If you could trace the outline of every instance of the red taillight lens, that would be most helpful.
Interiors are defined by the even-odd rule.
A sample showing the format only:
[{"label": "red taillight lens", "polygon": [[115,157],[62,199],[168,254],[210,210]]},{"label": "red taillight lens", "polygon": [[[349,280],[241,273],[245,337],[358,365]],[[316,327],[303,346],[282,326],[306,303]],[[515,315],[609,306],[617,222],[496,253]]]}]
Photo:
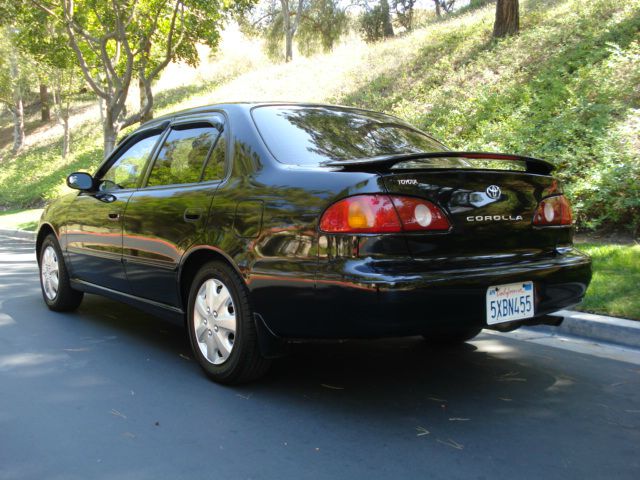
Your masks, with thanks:
[{"label": "red taillight lens", "polygon": [[329,233],[395,233],[405,231],[446,231],[451,227],[444,214],[437,206],[430,202],[411,197],[395,196],[376,194],[374,195],[360,195],[346,198],[335,203],[324,212],[320,222],[320,230]]},{"label": "red taillight lens", "polygon": [[540,202],[534,214],[533,220],[533,224],[539,226],[567,225],[571,225],[572,221],[572,216],[570,204],[564,195],[556,195],[558,196],[547,197]]}]

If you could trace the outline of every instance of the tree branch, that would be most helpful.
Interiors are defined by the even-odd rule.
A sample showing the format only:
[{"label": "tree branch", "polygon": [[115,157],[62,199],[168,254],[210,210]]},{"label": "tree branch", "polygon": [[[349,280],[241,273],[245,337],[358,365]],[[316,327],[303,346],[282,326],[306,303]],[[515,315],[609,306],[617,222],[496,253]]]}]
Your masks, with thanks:
[{"label": "tree branch", "polygon": [[[184,30],[185,26],[184,17],[184,5],[182,0],[176,0],[176,4],[173,13],[168,37],[166,53],[163,61],[154,68],[150,74],[145,77],[151,79],[155,78],[160,71],[166,67],[173,57],[177,48],[179,47],[184,37]],[[178,11],[180,9],[180,35],[174,46],[174,37],[176,26],[176,22]]]},{"label": "tree branch", "polygon": [[90,75],[89,67],[79,46],[72,27],[70,23],[64,23],[69,37],[69,44],[75,53],[81,70],[85,79],[97,95],[108,101],[109,96],[107,92],[100,88],[94,78]]}]

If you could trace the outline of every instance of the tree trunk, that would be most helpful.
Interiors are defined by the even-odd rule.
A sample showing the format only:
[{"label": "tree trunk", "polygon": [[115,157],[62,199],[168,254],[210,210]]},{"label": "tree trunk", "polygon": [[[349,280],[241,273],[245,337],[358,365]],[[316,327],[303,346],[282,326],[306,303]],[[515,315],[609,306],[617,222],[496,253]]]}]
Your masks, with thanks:
[{"label": "tree trunk", "polygon": [[12,110],[14,126],[14,143],[12,149],[13,154],[17,154],[21,149],[24,143],[25,138],[24,121],[24,117],[23,102],[21,97],[18,97],[14,106]]},{"label": "tree trunk", "polygon": [[442,16],[441,11],[440,4],[439,0],[434,0],[435,5],[435,9],[437,17],[439,18]]},{"label": "tree trunk", "polygon": [[70,141],[71,143],[69,124],[69,119],[68,115],[63,114],[62,121],[63,130],[63,134],[62,157],[66,159],[70,152]]},{"label": "tree trunk", "polygon": [[104,103],[104,99],[100,97],[98,97],[98,102],[100,117],[101,123],[104,124],[105,120]]},{"label": "tree trunk", "polygon": [[61,153],[62,158],[67,158],[70,152],[71,138],[69,124],[69,117],[70,105],[69,98],[63,99],[63,95],[60,78],[58,83],[55,87],[52,92],[54,111],[57,121],[63,128],[63,141]]},{"label": "tree trunk", "polygon": [[290,62],[292,59],[292,47],[293,35],[291,27],[291,18],[289,8],[289,0],[280,0],[281,4],[283,19],[283,26],[285,37],[285,62]]},{"label": "tree trunk", "polygon": [[118,130],[113,120],[113,116],[110,110],[109,106],[107,106],[105,117],[105,121],[103,123],[104,154],[105,159],[112,153],[115,147]]},{"label": "tree trunk", "polygon": [[285,36],[285,62],[291,62],[293,55],[293,38],[297,30],[301,18],[304,5],[304,0],[298,0],[298,2],[294,22],[291,21],[291,13],[289,9],[289,0],[281,0],[282,13],[283,17],[283,25]]},{"label": "tree trunk", "polygon": [[380,0],[380,6],[382,10],[384,19],[383,24],[383,31],[385,37],[390,37],[394,36],[393,26],[391,22],[391,18],[388,1],[386,0]]},{"label": "tree trunk", "polygon": [[50,110],[49,95],[48,88],[46,84],[40,84],[39,88],[41,109],[41,121],[46,123],[50,121],[51,117],[50,114]]},{"label": "tree trunk", "polygon": [[[144,82],[142,79],[138,79],[138,84],[140,95],[140,109],[142,112],[148,100],[153,100],[151,99],[147,99],[146,91]],[[152,119],[153,119],[153,107],[151,107],[147,113],[141,117],[140,122],[142,124]]]},{"label": "tree trunk", "polygon": [[293,33],[289,30],[288,29],[285,33],[285,61],[289,63],[292,59],[293,55]]},{"label": "tree trunk", "polygon": [[496,14],[493,33],[494,37],[498,38],[507,36],[517,34],[519,30],[519,0],[497,0],[496,9]]}]

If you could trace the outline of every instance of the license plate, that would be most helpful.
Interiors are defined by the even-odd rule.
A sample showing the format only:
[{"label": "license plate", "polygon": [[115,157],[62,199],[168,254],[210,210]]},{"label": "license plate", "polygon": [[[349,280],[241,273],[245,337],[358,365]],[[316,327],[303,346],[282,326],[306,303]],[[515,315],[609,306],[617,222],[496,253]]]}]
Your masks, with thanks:
[{"label": "license plate", "polygon": [[534,293],[533,282],[528,281],[517,283],[493,286],[488,288],[486,296],[486,321],[488,325],[491,325],[534,317]]}]

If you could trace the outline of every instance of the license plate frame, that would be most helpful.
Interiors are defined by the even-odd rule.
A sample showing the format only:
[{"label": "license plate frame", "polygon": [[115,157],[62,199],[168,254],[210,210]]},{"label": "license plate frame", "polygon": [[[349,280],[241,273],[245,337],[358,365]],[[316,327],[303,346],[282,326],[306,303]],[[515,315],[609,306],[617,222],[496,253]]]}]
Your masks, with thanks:
[{"label": "license plate frame", "polygon": [[486,292],[486,321],[487,325],[493,325],[527,319],[535,316],[535,289],[532,281],[523,281],[514,283],[489,286]]}]

